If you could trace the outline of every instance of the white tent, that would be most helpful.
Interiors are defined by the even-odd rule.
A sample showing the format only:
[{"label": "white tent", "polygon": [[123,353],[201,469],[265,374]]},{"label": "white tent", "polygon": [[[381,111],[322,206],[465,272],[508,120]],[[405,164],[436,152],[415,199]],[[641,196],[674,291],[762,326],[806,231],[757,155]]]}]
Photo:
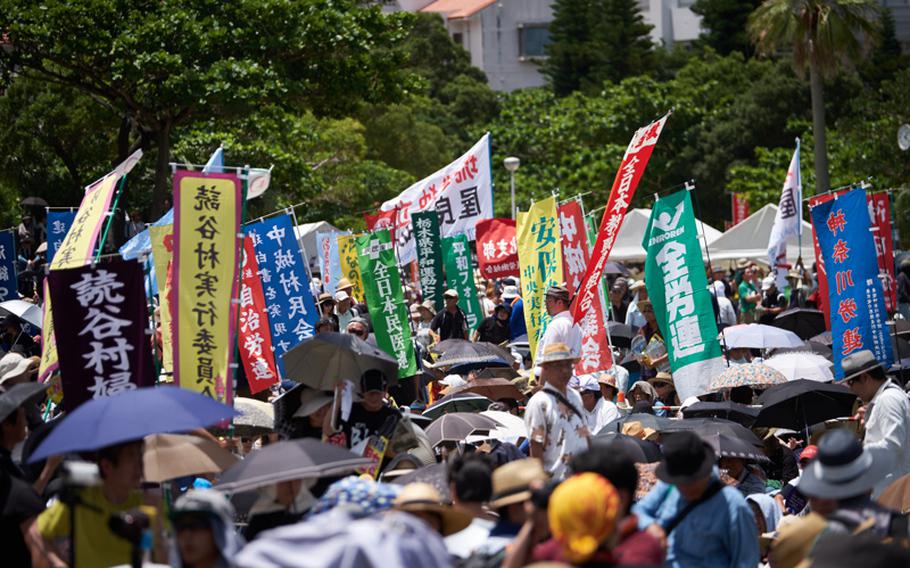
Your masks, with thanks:
[{"label": "white tent", "polygon": [[343,232],[329,223],[324,221],[301,224],[295,227],[295,234],[307,261],[311,269],[318,269],[318,252],[316,240],[316,236],[317,232]]},{"label": "white tent", "polygon": [[[768,243],[778,208],[775,204],[767,204],[747,218],[721,235],[709,245],[709,252],[712,261],[719,260],[729,260],[743,258],[768,263]],[[802,249],[799,248],[798,238],[794,236],[787,241],[787,259],[794,263],[801,252],[804,262],[810,265],[814,258],[814,252],[812,238],[812,225],[804,220],[802,224]]]},{"label": "white tent", "polygon": [[[644,262],[646,258],[646,252],[641,243],[651,214],[651,209],[632,209],[626,214],[608,260],[618,261]],[[703,224],[696,219],[696,228],[700,238],[702,233],[702,225],[709,245],[717,238],[721,236],[721,232],[707,224]]]}]

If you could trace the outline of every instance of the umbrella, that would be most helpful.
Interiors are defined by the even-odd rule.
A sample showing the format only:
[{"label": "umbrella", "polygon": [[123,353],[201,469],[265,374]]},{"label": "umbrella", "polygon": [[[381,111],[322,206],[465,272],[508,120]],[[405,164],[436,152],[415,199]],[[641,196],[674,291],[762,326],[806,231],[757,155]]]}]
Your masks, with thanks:
[{"label": "umbrella", "polygon": [[43,314],[42,309],[35,304],[16,299],[18,300],[10,300],[0,303],[0,308],[6,312],[13,315],[26,322],[40,329],[43,327]]},{"label": "umbrella", "polygon": [[638,422],[643,428],[653,430],[660,432],[669,427],[672,423],[677,422],[669,418],[656,416],[652,414],[644,413],[633,413],[621,418],[613,421],[605,425],[598,433],[611,432],[619,432],[624,424]]},{"label": "umbrella", "polygon": [[797,307],[786,310],[777,315],[771,323],[772,326],[787,330],[792,332],[802,339],[807,339],[825,331],[825,323],[824,314],[821,310]]},{"label": "umbrella", "polygon": [[433,464],[417,469],[412,472],[399,476],[390,482],[395,485],[407,485],[413,483],[427,483],[433,486],[439,492],[443,502],[451,502],[448,479],[448,464],[444,462]]},{"label": "umbrella", "polygon": [[635,334],[633,331],[631,326],[613,321],[608,321],[607,324],[610,341],[611,345],[615,347],[628,348],[631,346],[631,339]]},{"label": "umbrella", "polygon": [[455,393],[444,396],[434,404],[425,410],[422,414],[435,419],[447,413],[460,412],[478,412],[482,410],[486,410],[493,401],[485,397],[471,393]]},{"label": "umbrella", "polygon": [[760,448],[746,442],[742,439],[724,434],[710,434],[701,436],[707,443],[711,445],[718,457],[727,457],[738,458],[752,461],[769,462],[769,458],[762,452]]},{"label": "umbrella", "polygon": [[29,458],[29,464],[53,455],[95,450],[116,444],[141,439],[150,434],[186,431],[210,426],[238,415],[234,409],[203,395],[181,388],[168,386],[164,387],[141,388],[116,395],[90,400],[65,416],[59,427],[55,428]]},{"label": "umbrella", "polygon": [[13,386],[0,395],[0,423],[8,417],[20,407],[30,400],[35,399],[46,391],[47,385],[39,383],[30,382],[28,383],[21,383]]},{"label": "umbrella", "polygon": [[627,267],[619,263],[609,261],[604,264],[603,274],[616,274],[626,276],[628,276],[630,273]]},{"label": "umbrella", "polygon": [[515,385],[506,379],[498,378],[492,378],[490,379],[476,379],[450,393],[455,394],[464,392],[477,394],[491,400],[512,399],[522,401],[525,397]]},{"label": "umbrella", "polygon": [[831,347],[833,344],[833,337],[831,331],[825,331],[815,336],[810,338],[810,341],[826,346]]},{"label": "umbrella", "polygon": [[303,384],[298,383],[291,388],[280,395],[272,401],[274,416],[274,426],[276,431],[286,434],[290,438],[291,425],[290,423],[294,414],[301,406],[301,391],[305,388]]},{"label": "umbrella", "polygon": [[192,475],[220,472],[234,465],[239,459],[213,441],[199,436],[174,434],[155,434],[145,437],[143,462],[145,480],[158,483],[177,478]]},{"label": "umbrella", "polygon": [[804,353],[793,353],[777,354],[765,360],[764,364],[780,372],[790,381],[802,378],[820,382],[834,381],[834,377],[831,369],[832,363],[820,355],[802,352]]},{"label": "umbrella", "polygon": [[479,413],[481,415],[492,419],[498,423],[497,430],[505,430],[508,435],[521,438],[527,438],[527,429],[524,420],[520,417],[507,412],[499,411],[491,411],[487,410]]},{"label": "umbrella", "polygon": [[673,422],[670,427],[663,429],[664,433],[687,430],[695,432],[704,437],[720,434],[741,440],[746,443],[758,447],[762,447],[763,443],[752,431],[741,424],[732,421],[719,418],[692,418]]},{"label": "umbrella", "polygon": [[792,332],[772,326],[760,324],[741,324],[725,328],[719,336],[719,340],[726,345],[726,349],[744,348],[767,349],[781,347],[797,347],[802,345],[802,340]]},{"label": "umbrella", "polygon": [[476,379],[490,379],[497,378],[509,380],[515,379],[520,377],[520,374],[511,367],[491,367],[480,370],[476,375]]},{"label": "umbrella", "polygon": [[338,446],[326,444],[311,438],[302,438],[269,445],[250,454],[244,459],[225,471],[214,488],[226,492],[239,492],[266,486],[284,481],[318,478],[349,473],[359,468],[372,465],[373,461]]},{"label": "umbrella", "polygon": [[426,433],[433,447],[442,442],[451,441],[457,442],[462,441],[477,430],[491,430],[500,425],[491,418],[479,414],[465,413],[450,413],[444,415],[436,420],[426,429]]},{"label": "umbrella", "polygon": [[241,416],[238,417],[233,421],[235,434],[239,436],[255,436],[269,433],[275,430],[275,407],[269,403],[250,398],[239,397],[234,400],[234,405],[235,409],[241,412]]},{"label": "umbrella", "polygon": [[906,515],[910,510],[910,474],[901,477],[891,483],[882,493],[878,498],[878,504]]},{"label": "umbrella", "polygon": [[799,379],[767,389],[758,399],[763,406],[754,425],[759,426],[788,428],[801,431],[811,425],[831,419],[851,415],[856,396],[843,385],[821,383],[804,379]]},{"label": "umbrella", "polygon": [[[464,370],[471,368],[482,368],[494,366],[511,366],[512,358],[509,352],[493,344],[481,342],[476,343],[464,340],[447,340],[437,345],[435,353],[441,353],[430,368],[441,368],[458,367]],[[444,346],[444,351],[439,349]]]},{"label": "umbrella", "polygon": [[330,332],[326,332],[312,337],[293,348],[282,356],[287,377],[319,390],[332,390],[341,380],[351,380],[356,382],[365,371],[372,369],[381,369],[392,384],[397,384],[398,366],[397,361],[378,348],[353,335]]},{"label": "umbrella", "polygon": [[733,421],[749,427],[754,423],[759,413],[759,409],[730,401],[714,402],[704,402],[700,401],[682,409],[683,414],[686,419],[706,417],[715,417]]},{"label": "umbrella", "polygon": [[832,350],[830,345],[826,345],[810,339],[804,342],[802,346],[791,348],[777,348],[770,351],[772,357],[780,354],[793,353],[810,353],[821,356],[823,358],[830,361],[832,357]]},{"label": "umbrella", "polygon": [[887,324],[889,326],[891,334],[897,336],[910,336],[910,321],[902,319],[898,320],[888,321]]},{"label": "umbrella", "polygon": [[635,463],[652,463],[660,461],[662,457],[660,446],[655,442],[613,432],[602,432],[592,438],[592,444],[597,447],[601,447],[626,452],[633,459]]},{"label": "umbrella", "polygon": [[637,358],[630,352],[620,361],[619,365],[626,369],[630,374],[638,372],[641,370],[641,365]]},{"label": "umbrella", "polygon": [[755,362],[741,365],[734,365],[729,367],[710,381],[708,390],[714,392],[724,389],[744,386],[759,387],[766,387],[787,382],[787,377],[775,369],[764,364]]},{"label": "umbrella", "polygon": [[34,196],[30,196],[25,198],[21,201],[21,206],[26,207],[47,207],[48,203],[42,198]]}]

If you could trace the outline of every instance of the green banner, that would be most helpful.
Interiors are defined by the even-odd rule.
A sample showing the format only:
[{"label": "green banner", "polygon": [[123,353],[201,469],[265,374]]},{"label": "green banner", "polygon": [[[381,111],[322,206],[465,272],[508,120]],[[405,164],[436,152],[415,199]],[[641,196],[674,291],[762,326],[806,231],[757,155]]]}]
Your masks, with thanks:
[{"label": "green banner", "polygon": [[459,295],[458,305],[465,314],[469,330],[474,331],[483,319],[483,313],[478,298],[475,284],[468,240],[466,235],[459,235],[452,237],[443,238],[441,248],[447,277],[446,282],[448,288],[456,290]]},{"label": "green banner", "polygon": [[399,366],[398,377],[403,378],[416,375],[417,368],[409,321],[409,315],[404,299],[398,267],[389,232],[385,229],[368,234],[356,237],[359,264],[362,277],[365,295],[377,344],[380,348],[398,361]]},{"label": "green banner", "polygon": [[424,301],[432,300],[437,311],[443,310],[444,306],[443,295],[446,283],[444,278],[438,213],[434,210],[411,213],[415,236],[417,253],[419,281]]},{"label": "green banner", "polygon": [[658,324],[665,340],[676,389],[681,400],[706,393],[711,379],[724,370],[724,366],[712,304],[707,287],[707,280],[689,191],[685,190],[658,199],[654,204],[642,244],[647,252],[645,268],[645,282]]}]

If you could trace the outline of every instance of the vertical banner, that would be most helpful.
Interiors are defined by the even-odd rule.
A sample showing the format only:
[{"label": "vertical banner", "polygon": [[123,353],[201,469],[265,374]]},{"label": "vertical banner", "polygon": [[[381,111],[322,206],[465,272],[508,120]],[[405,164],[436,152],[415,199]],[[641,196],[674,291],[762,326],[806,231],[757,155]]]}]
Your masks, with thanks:
[{"label": "vertical banner", "polygon": [[786,177],[783,185],[782,192],[768,244],[768,258],[769,266],[775,276],[777,288],[782,291],[788,287],[787,274],[791,266],[787,261],[787,239],[800,235],[802,219],[802,192],[799,153],[799,140],[797,146],[790,163]]},{"label": "vertical banner", "polygon": [[173,348],[173,317],[171,301],[172,293],[167,277],[169,272],[168,268],[174,253],[173,224],[150,226],[148,229],[152,253],[152,259],[159,301],[159,316],[162,340],[162,348],[161,359],[163,372],[172,374],[174,369]]},{"label": "vertical banner", "polygon": [[[589,214],[586,217],[589,257],[593,249],[593,245],[597,237],[597,226],[593,215]],[[603,308],[602,309],[606,314],[606,309],[603,300],[608,299],[609,297],[609,290],[607,278],[602,275],[601,278],[601,284],[598,292],[601,296]]]},{"label": "vertical banner", "polygon": [[814,230],[825,263],[834,357],[834,372],[836,379],[843,379],[842,359],[858,350],[869,349],[886,369],[893,364],[892,346],[887,326],[883,288],[879,276],[878,264],[875,258],[875,244],[871,233],[866,196],[864,189],[857,189],[814,206],[811,211]]},{"label": "vertical banner", "polygon": [[381,230],[377,232],[356,237],[360,270],[362,275],[366,301],[368,305],[373,329],[377,345],[397,361],[399,366],[398,377],[403,378],[413,376],[418,372],[409,323],[409,315],[404,299],[396,257],[389,230]]},{"label": "vertical banner", "polygon": [[705,273],[690,194],[687,189],[659,199],[653,206],[642,244],[646,250],[645,281],[657,321],[665,339],[675,385],[681,399],[704,394],[707,390],[711,378],[724,370],[724,362],[717,337],[718,333]]},{"label": "vertical banner", "polygon": [[445,266],[447,287],[456,290],[459,295],[458,304],[465,314],[469,333],[475,331],[483,318],[483,312],[477,296],[477,291],[473,276],[473,268],[468,240],[465,235],[458,235],[454,237],[447,237],[442,240],[442,254]]},{"label": "vertical banner", "polygon": [[732,218],[731,227],[736,225],[748,218],[750,210],[747,196],[733,192],[732,197]]},{"label": "vertical banner", "polygon": [[[558,210],[563,268],[567,288],[571,297],[575,296],[589,258],[589,253],[585,219],[580,201],[576,199],[559,205]],[[587,312],[579,325],[582,331],[581,359],[575,366],[576,374],[582,375],[612,368],[612,355],[604,326],[605,320],[602,301],[598,300],[592,303],[592,309]]]},{"label": "vertical banner", "polygon": [[893,314],[897,308],[893,231],[891,215],[891,204],[888,192],[880,192],[868,196],[868,204],[874,242],[878,261],[880,278],[883,284],[886,311]]},{"label": "vertical banner", "polygon": [[43,310],[43,326],[41,332],[42,345],[41,360],[39,366],[38,381],[45,382],[51,374],[58,370],[59,366],[59,362],[55,337],[51,298],[48,286],[48,278],[44,280],[43,296],[44,301]]},{"label": "vertical banner", "polygon": [[317,232],[316,237],[321,280],[323,288],[326,292],[334,295],[336,282],[342,277],[342,271],[339,254],[338,244],[336,236],[340,233],[332,232]]},{"label": "vertical banner", "polygon": [[314,335],[319,316],[311,289],[299,242],[295,237],[291,215],[283,214],[246,226],[245,231],[250,237],[254,246],[259,275],[264,290],[266,310],[280,375],[285,376],[282,355],[306,339]]},{"label": "vertical banner", "polygon": [[412,216],[415,234],[419,282],[423,300],[432,300],[437,311],[444,308],[443,296],[445,284],[438,216],[434,210],[425,212],[415,212]]},{"label": "vertical banner", "polygon": [[411,219],[412,214],[419,211],[436,211],[439,217],[441,237],[448,237],[465,233],[470,241],[475,239],[475,225],[480,220],[493,218],[493,184],[491,171],[490,136],[488,132],[467,152],[453,162],[428,177],[416,182],[396,197],[383,203],[380,210],[386,214],[394,212],[395,226],[394,236],[400,262],[405,265],[416,260],[416,247]]},{"label": "vertical banner", "polygon": [[248,235],[244,240],[244,248],[241,267],[240,311],[238,333],[238,343],[246,377],[253,395],[268,388],[279,380],[279,376],[275,359],[262,283],[252,238]]},{"label": "vertical banner", "polygon": [[82,266],[89,263],[94,258],[96,242],[103,225],[107,217],[107,212],[121,176],[116,172],[112,172],[100,181],[87,189],[71,226],[55,255],[54,260],[50,266],[50,270],[72,268]]},{"label": "vertical banner", "polygon": [[[394,208],[387,211],[380,211],[375,214],[365,214],[363,215],[368,231],[372,232],[383,229],[389,230],[393,243],[396,243],[396,222],[399,212],[398,208]],[[403,265],[409,263],[403,260]],[[405,246],[400,244],[399,246]]]},{"label": "vertical banner", "polygon": [[0,231],[0,302],[19,298],[16,264],[15,236],[13,230]]},{"label": "vertical banner", "polygon": [[76,217],[76,211],[68,210],[48,210],[47,215],[47,253],[46,260],[48,265],[51,265],[57,252],[62,245],[65,238]]},{"label": "vertical banner", "polygon": [[572,314],[575,322],[580,323],[585,314],[591,309],[597,298],[596,290],[600,284],[608,257],[617,236],[626,212],[651,155],[669,115],[669,113],[660,119],[636,131],[626,151],[616,175],[604,212],[594,248],[579,289],[578,296],[572,304]]},{"label": "vertical banner", "polygon": [[527,327],[531,357],[536,357],[538,341],[542,338],[550,319],[544,306],[544,298],[547,288],[563,284],[563,280],[559,230],[557,218],[556,199],[552,197],[533,203],[528,213],[519,213],[517,224],[517,239],[525,322]]},{"label": "vertical banner", "polygon": [[148,332],[148,319],[143,270],[139,262],[118,260],[99,265],[52,271],[48,276],[50,294],[52,298],[54,326],[74,331],[67,334],[67,340],[57,344],[64,396],[63,403],[66,411],[71,412],[87,400],[114,395],[120,392],[153,385],[155,381]]},{"label": "vertical banner", "polygon": [[519,269],[515,220],[495,218],[477,222],[476,229],[476,247],[479,267],[482,275],[485,279],[492,280],[509,277],[519,277]]},{"label": "vertical banner", "polygon": [[356,301],[364,301],[364,286],[359,264],[356,238],[361,235],[338,235],[336,239],[338,244],[339,258],[342,271],[342,277],[347,278],[352,286],[352,295]]},{"label": "vertical banner", "polygon": [[238,272],[241,242],[239,237],[242,208],[241,182],[236,175],[178,171],[174,176],[174,230],[175,252],[173,272],[173,283],[175,291],[174,362],[174,378],[178,386],[204,394],[231,405],[233,381],[232,363],[237,315],[235,300],[239,291]]}]

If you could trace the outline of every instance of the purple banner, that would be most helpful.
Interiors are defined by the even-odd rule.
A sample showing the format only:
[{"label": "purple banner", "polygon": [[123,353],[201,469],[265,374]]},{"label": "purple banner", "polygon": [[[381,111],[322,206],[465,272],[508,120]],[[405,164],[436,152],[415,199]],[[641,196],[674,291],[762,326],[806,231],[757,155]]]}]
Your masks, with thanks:
[{"label": "purple banner", "polygon": [[70,412],[89,399],[97,398],[155,384],[148,330],[148,318],[142,266],[136,261],[110,261],[103,264],[51,271],[48,280],[51,297],[53,322],[56,330],[58,355],[64,396],[63,402],[65,410]]}]

